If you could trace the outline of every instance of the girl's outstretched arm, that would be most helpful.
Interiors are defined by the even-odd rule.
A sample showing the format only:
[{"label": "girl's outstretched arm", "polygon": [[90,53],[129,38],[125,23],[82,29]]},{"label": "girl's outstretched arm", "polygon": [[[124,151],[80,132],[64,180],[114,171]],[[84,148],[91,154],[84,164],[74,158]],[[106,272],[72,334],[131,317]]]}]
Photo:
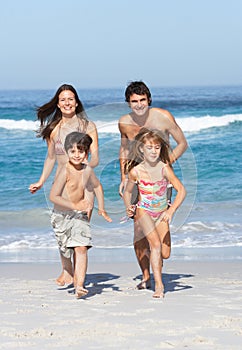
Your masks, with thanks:
[{"label": "girl's outstretched arm", "polygon": [[132,169],[129,173],[128,177],[128,181],[123,194],[123,198],[126,209],[126,212],[128,217],[132,217],[134,214],[135,205],[131,205],[132,192],[135,184],[136,182],[136,174],[134,170]]},{"label": "girl's outstretched arm", "polygon": [[172,204],[166,211],[163,217],[163,220],[170,223],[175,212],[182,203],[184,200],[186,196],[186,191],[184,186],[182,183],[175,174],[172,168],[168,165],[166,165],[164,169],[164,174],[167,179],[173,186],[177,192],[174,200]]}]

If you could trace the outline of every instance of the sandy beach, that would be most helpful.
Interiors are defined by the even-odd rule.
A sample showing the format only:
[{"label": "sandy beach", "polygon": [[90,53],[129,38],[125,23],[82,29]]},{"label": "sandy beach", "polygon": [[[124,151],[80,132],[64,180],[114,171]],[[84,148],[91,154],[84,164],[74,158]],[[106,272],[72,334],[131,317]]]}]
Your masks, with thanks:
[{"label": "sandy beach", "polygon": [[179,261],[171,260],[165,261],[163,272],[163,281],[165,285],[165,299],[152,299],[153,290],[138,291],[135,287],[140,278],[140,272],[136,261],[126,262],[92,262],[90,258],[86,282],[86,286],[89,290],[89,294],[80,300],[75,299],[72,286],[58,287],[54,280],[60,270],[59,263],[0,263],[1,287],[1,314],[0,349],[78,349],[82,348],[91,349],[207,349],[240,350],[242,342],[242,280],[241,276],[242,260],[226,261]]}]

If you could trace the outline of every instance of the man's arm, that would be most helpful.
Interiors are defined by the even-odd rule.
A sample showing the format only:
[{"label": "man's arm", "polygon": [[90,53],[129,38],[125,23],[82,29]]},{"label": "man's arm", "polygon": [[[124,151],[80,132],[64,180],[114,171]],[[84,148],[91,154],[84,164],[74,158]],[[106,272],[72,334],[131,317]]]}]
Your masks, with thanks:
[{"label": "man's arm", "polygon": [[170,156],[171,163],[174,163],[178,158],[182,156],[182,155],[186,150],[188,146],[186,139],[183,132],[177,123],[175,119],[171,113],[167,111],[163,112],[169,119],[169,123],[167,131],[173,138],[177,144],[170,155]]},{"label": "man's arm", "polygon": [[121,141],[119,153],[120,170],[121,178],[121,182],[119,188],[119,192],[120,196],[123,196],[123,192],[126,178],[125,173],[125,163],[128,157],[129,149],[129,141],[125,132],[125,127],[121,124],[123,123],[119,122],[119,129],[121,136]]}]

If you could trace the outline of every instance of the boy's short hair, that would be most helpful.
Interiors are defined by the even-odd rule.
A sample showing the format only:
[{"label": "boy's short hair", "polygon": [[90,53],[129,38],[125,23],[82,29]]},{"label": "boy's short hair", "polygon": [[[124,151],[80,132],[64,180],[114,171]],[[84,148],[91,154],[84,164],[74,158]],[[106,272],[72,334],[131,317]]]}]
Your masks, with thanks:
[{"label": "boy's short hair", "polygon": [[64,145],[65,151],[68,152],[68,150],[72,148],[74,144],[77,144],[77,148],[80,150],[84,150],[87,154],[89,152],[90,146],[92,142],[92,138],[87,134],[74,131],[76,132],[72,132],[66,136],[65,142]]},{"label": "boy's short hair", "polygon": [[145,83],[141,81],[134,81],[130,83],[129,84],[125,91],[125,101],[129,103],[130,101],[130,96],[134,94],[141,95],[146,95],[148,99],[149,106],[151,105],[152,101],[151,94],[149,89]]}]

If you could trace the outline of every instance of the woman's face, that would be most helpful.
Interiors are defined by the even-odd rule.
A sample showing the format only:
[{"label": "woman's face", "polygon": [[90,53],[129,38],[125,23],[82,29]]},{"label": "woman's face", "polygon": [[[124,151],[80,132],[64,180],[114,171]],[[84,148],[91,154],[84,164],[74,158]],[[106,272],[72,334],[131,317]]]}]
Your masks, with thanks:
[{"label": "woman's face", "polygon": [[68,90],[63,90],[59,95],[58,107],[59,107],[62,113],[62,116],[68,117],[72,117],[76,112],[76,108],[78,104],[77,104],[74,93],[72,91]]}]

